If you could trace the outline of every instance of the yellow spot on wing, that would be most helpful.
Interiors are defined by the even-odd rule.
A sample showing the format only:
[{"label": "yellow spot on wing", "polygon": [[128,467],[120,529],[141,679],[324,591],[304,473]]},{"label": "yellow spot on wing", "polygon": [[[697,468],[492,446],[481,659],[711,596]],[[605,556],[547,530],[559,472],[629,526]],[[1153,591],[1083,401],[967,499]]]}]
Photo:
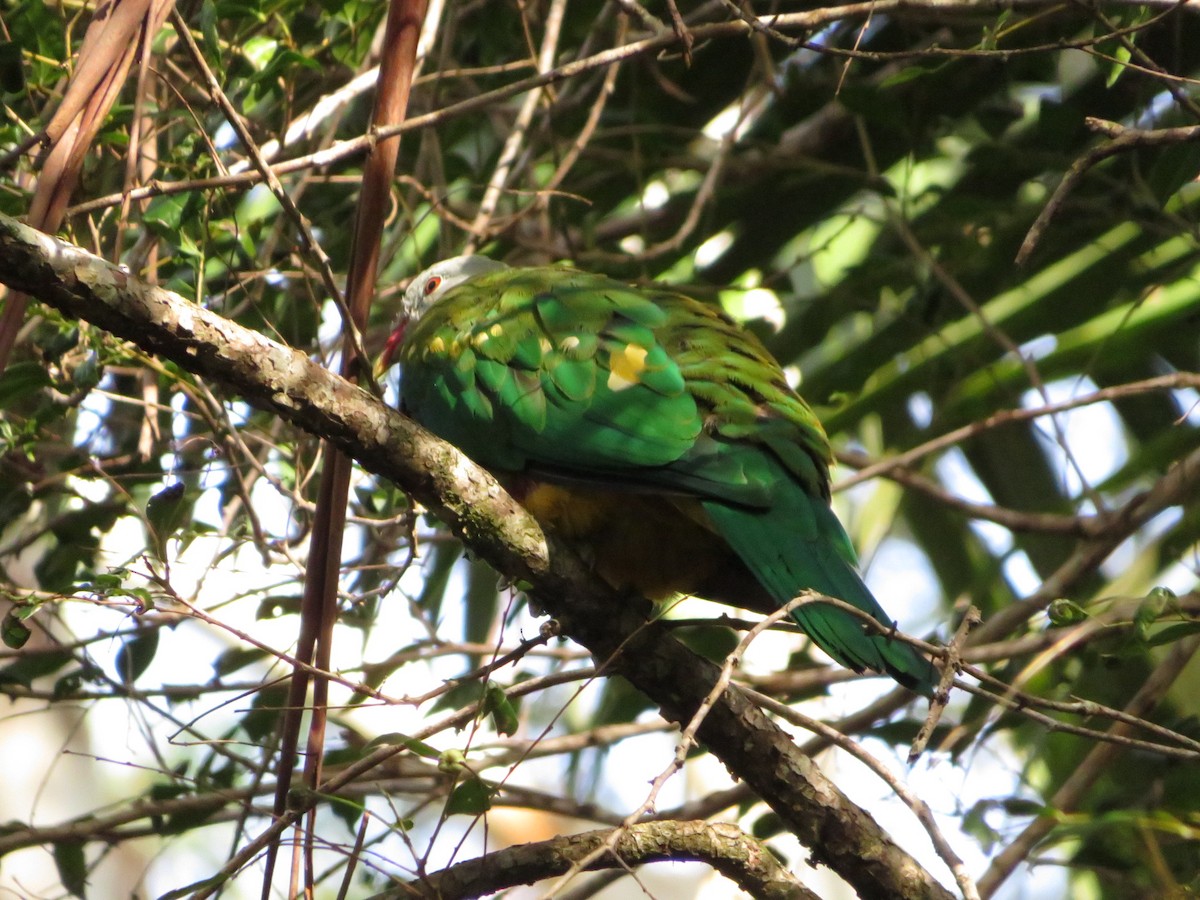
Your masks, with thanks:
[{"label": "yellow spot on wing", "polygon": [[446,348],[444,339],[439,335],[434,337],[429,341],[428,348],[431,353],[440,354],[445,352]]},{"label": "yellow spot on wing", "polygon": [[612,352],[610,356],[610,373],[607,383],[608,388],[613,391],[619,391],[635,385],[639,383],[641,374],[645,369],[645,360],[648,354],[648,350],[635,344],[626,344],[621,350]]}]

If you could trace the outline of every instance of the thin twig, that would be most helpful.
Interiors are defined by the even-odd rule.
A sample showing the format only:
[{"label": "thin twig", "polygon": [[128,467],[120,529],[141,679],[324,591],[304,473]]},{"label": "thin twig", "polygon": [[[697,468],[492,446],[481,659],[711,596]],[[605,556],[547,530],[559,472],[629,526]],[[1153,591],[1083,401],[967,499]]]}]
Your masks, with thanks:
[{"label": "thin twig", "polygon": [[194,64],[203,75],[210,96],[221,108],[226,119],[234,129],[246,150],[254,161],[255,169],[292,220],[304,251],[312,256],[327,292],[340,313],[345,334],[359,359],[367,359],[361,336],[334,275],[331,261],[321,245],[313,235],[307,219],[296,206],[280,181],[275,171],[263,157],[240,113],[224,92],[191,34],[189,26],[173,5],[169,14],[174,28],[186,48]]},{"label": "thin twig", "polygon": [[1084,123],[1091,129],[1112,138],[1109,143],[1093,147],[1073,162],[1029,229],[1015,258],[1016,265],[1026,264],[1053,219],[1058,214],[1070,194],[1079,184],[1088,171],[1105,159],[1136,149],[1200,141],[1200,125],[1150,130],[1127,128],[1116,123],[1088,116]]},{"label": "thin twig", "polygon": [[[491,221],[526,137],[537,106],[543,95],[543,89],[529,91],[521,106],[499,156],[478,211],[471,226],[470,236],[463,253],[473,253],[489,235]],[[557,54],[567,0],[552,0],[546,15],[545,28],[536,66],[540,75],[551,71]]]},{"label": "thin twig", "polygon": [[978,608],[972,605],[968,609],[959,625],[953,638],[947,645],[947,655],[941,666],[941,675],[927,716],[912,744],[907,760],[910,766],[915,763],[925,749],[948,703],[955,677],[962,665],[962,649],[969,631],[981,622],[982,617]]},{"label": "thin twig", "polygon": [[[995,325],[984,308],[980,306],[957,278],[938,261],[918,239],[903,217],[888,203],[889,221],[904,243],[945,289],[965,310],[979,322],[982,330],[999,348],[1019,361],[1031,387],[1042,399],[1044,408],[1050,406],[1051,400],[1043,378],[1032,355],[1023,351],[1004,330]],[[1052,412],[1049,416],[1055,442],[1061,449],[1068,464],[1078,479],[1083,491],[1097,510],[1102,512],[1105,508],[1104,498],[1093,489],[1075,454],[1068,445],[1066,431],[1057,415]]]},{"label": "thin twig", "polygon": [[[337,143],[331,147],[279,163],[270,169],[277,177],[304,169],[334,165],[364,154],[376,140],[418,130],[492,107],[505,99],[641,56],[653,54],[679,43],[679,38],[664,26],[664,30],[562,65],[553,69],[471,97],[438,110],[408,119],[404,124]],[[932,10],[940,13],[978,14],[977,0],[873,0],[866,2],[759,18],[753,26],[744,21],[719,21],[688,26],[694,41],[742,39],[768,21],[777,30],[804,32],[822,28],[837,21],[904,11]],[[987,58],[1010,59],[1014,56],[1090,46],[1093,38],[1030,47],[989,50],[967,50],[930,46],[911,51],[865,52],[813,45],[814,52],[873,60],[904,60],[916,58]],[[64,215],[73,216],[120,204],[126,196],[134,200],[174,193],[218,188],[249,187],[261,182],[264,176],[255,170],[220,177],[172,182],[156,182],[129,192],[107,195],[70,207]],[[1008,0],[1004,8],[1034,10],[1055,6],[1060,0]],[[1150,6],[1180,10],[1179,0],[1151,0]],[[1182,9],[1192,13],[1192,3]],[[1131,0],[1117,5],[1135,5]]]},{"label": "thin twig", "polygon": [[[1191,388],[1200,390],[1200,373],[1178,372],[1171,374],[1105,388],[1064,401],[1045,404],[1039,407],[1004,410],[941,435],[900,454],[865,466],[853,475],[838,482],[833,491],[845,490],[861,482],[898,468],[912,468],[915,463],[927,456],[965,441],[982,433],[1005,425],[1027,421],[1077,408],[1143,394]],[[852,465],[861,466],[864,458],[847,453],[845,461]]]}]

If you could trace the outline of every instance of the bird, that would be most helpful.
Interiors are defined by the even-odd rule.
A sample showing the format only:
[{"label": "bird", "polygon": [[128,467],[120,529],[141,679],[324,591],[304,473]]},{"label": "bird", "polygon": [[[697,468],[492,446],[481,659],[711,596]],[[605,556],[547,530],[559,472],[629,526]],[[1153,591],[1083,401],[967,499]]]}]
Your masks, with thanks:
[{"label": "bird", "polygon": [[787,381],[782,368],[756,337],[718,309],[662,285],[638,286],[566,266],[513,267],[479,254],[445,259],[418,274],[405,290],[399,320],[380,357],[379,371],[400,367],[401,411],[493,473],[544,528],[569,541],[609,586],[659,600],[690,594],[749,610],[773,612],[805,591],[839,599],[870,615],[881,627],[873,628],[849,611],[818,600],[793,607],[791,619],[832,659],[857,672],[883,672],[914,692],[932,697],[937,672],[927,657],[894,636],[895,625],[861,578],[853,545],[830,505],[831,447],[817,416]]}]

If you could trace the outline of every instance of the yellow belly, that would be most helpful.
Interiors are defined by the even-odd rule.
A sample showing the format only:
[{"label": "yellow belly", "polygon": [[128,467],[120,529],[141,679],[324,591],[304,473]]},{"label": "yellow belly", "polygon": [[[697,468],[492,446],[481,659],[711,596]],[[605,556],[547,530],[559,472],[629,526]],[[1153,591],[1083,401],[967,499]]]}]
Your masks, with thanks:
[{"label": "yellow belly", "polygon": [[577,545],[600,576],[614,588],[634,590],[656,601],[681,593],[709,595],[703,588],[715,580],[724,580],[732,567],[741,568],[725,542],[707,526],[707,516],[696,500],[615,491],[609,492],[537,482],[522,493],[521,502],[543,525]]}]

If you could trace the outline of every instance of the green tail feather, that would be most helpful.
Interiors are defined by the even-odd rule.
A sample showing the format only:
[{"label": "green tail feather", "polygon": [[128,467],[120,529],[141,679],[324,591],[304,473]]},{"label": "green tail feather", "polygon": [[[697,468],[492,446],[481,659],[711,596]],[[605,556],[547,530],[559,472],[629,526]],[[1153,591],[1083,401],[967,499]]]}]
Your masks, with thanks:
[{"label": "green tail feather", "polygon": [[[809,496],[797,484],[786,484],[769,510],[740,508],[709,501],[703,504],[720,533],[773,597],[783,605],[805,590],[813,590],[845,601],[866,612],[889,629],[894,624],[862,580],[855,566],[853,550],[845,531],[823,499]],[[841,664],[860,672],[866,669],[885,672],[901,684],[926,696],[932,696],[937,676],[932,664],[908,644],[890,638],[886,633],[868,632],[865,624],[846,611],[823,604],[807,604],[794,609],[792,617],[820,648]]]}]

